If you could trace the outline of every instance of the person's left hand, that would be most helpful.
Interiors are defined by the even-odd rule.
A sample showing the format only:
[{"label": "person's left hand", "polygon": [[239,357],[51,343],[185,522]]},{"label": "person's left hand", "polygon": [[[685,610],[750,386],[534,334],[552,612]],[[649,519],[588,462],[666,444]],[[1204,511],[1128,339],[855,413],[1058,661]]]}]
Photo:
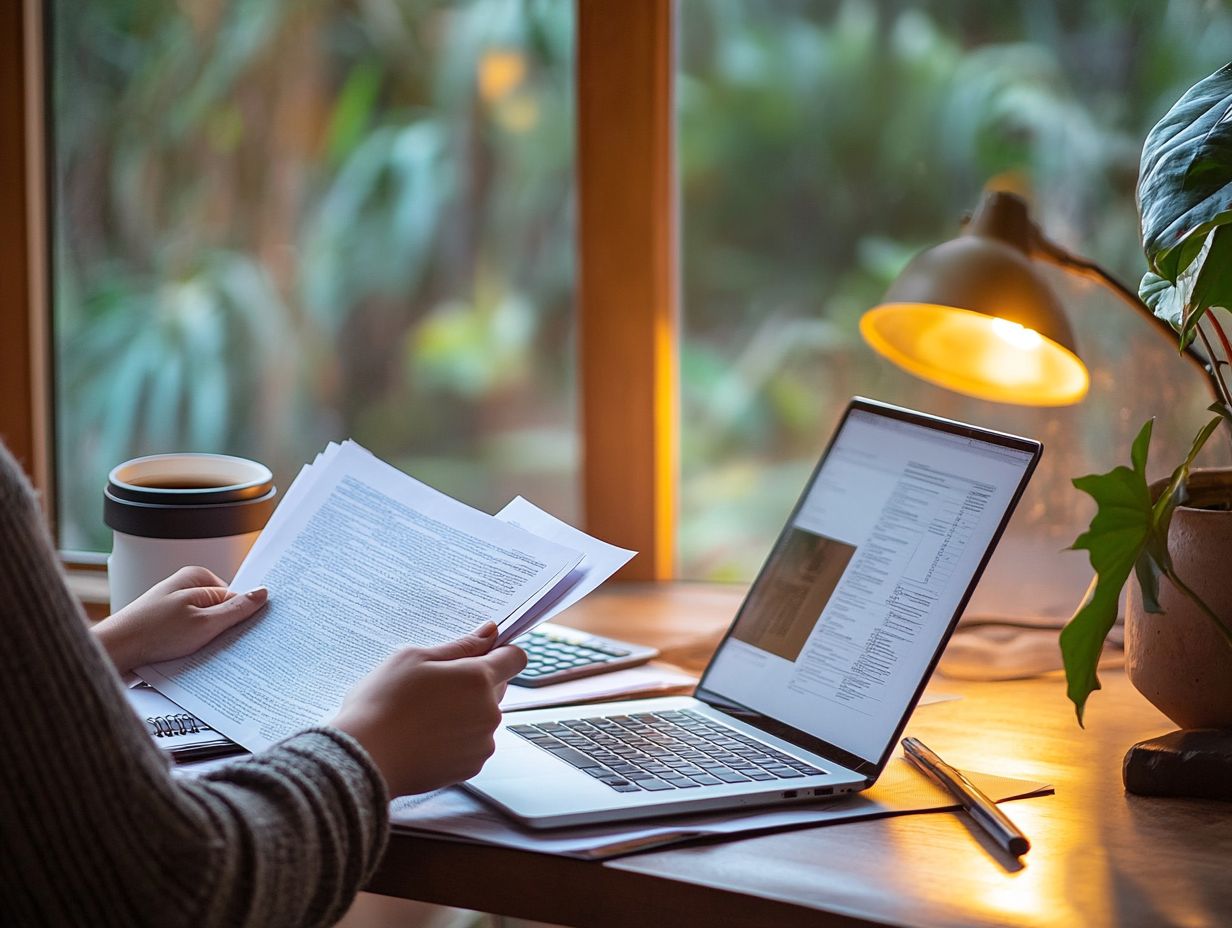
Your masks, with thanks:
[{"label": "person's left hand", "polygon": [[111,616],[97,623],[92,630],[121,675],[146,664],[187,656],[211,641],[219,634],[258,611],[268,599],[268,591],[263,586],[242,594],[231,593],[219,577],[203,567],[184,567]]}]

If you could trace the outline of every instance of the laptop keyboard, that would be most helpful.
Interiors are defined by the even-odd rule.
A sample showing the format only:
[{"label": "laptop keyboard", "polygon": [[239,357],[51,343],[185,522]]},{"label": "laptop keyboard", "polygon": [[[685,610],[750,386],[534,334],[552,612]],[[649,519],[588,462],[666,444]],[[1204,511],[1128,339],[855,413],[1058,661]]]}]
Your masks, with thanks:
[{"label": "laptop keyboard", "polygon": [[825,774],[823,771],[690,709],[508,726],[509,730],[619,792],[664,791],[758,781],[786,780]]}]

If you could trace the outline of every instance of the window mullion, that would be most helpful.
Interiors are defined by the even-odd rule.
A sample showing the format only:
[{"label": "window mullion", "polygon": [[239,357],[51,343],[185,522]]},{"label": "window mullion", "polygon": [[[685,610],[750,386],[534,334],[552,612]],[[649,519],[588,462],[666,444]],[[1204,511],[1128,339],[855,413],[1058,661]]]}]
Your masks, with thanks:
[{"label": "window mullion", "polygon": [[673,575],[678,461],[678,262],[673,140],[673,3],[669,0],[584,0],[578,3],[577,105],[580,277],[578,296],[584,510],[588,530],[612,542],[642,552],[621,574],[626,579],[666,579]]}]

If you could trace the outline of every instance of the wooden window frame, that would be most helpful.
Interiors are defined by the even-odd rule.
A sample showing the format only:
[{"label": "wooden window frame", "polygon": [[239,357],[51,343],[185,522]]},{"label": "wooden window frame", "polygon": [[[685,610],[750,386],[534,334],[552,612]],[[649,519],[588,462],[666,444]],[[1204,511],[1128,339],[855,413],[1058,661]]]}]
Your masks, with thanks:
[{"label": "wooden window frame", "polygon": [[37,0],[0,4],[0,435],[31,478],[40,493],[49,518],[55,518],[52,482],[50,321],[46,290],[48,245],[45,220],[46,189],[43,142],[42,10]]},{"label": "wooden window frame", "polygon": [[670,0],[578,0],[577,163],[579,215],[579,358],[581,393],[584,514],[587,528],[598,536],[641,552],[622,572],[624,579],[667,579],[674,576],[678,447],[679,252],[674,152],[674,3]]},{"label": "wooden window frame", "polygon": [[[578,298],[583,511],[587,530],[640,553],[620,574],[623,579],[660,580],[674,576],[678,450],[678,236],[674,152],[674,0],[577,0],[577,166],[579,273]],[[48,220],[47,130],[45,118],[44,8],[41,0],[0,4],[0,434],[31,477],[54,527],[56,520],[53,367]],[[70,569],[101,570],[102,556],[65,551],[63,560]]]}]

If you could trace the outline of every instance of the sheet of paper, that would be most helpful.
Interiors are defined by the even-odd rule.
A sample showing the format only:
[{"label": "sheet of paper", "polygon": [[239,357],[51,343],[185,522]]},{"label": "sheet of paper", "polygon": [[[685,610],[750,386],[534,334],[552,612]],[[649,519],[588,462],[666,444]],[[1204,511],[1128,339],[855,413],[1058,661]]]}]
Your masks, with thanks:
[{"label": "sheet of paper", "polygon": [[385,464],[352,442],[326,452],[307,470],[305,486],[294,485],[266,528],[262,542],[243,563],[232,585],[239,591],[263,584],[270,588],[270,602],[261,613],[188,658],[139,669],[141,677],[188,711],[244,747],[256,751],[335,712],[351,685],[401,646],[437,644],[463,635],[489,619],[500,624],[515,615],[577,566],[583,555],[464,505]]},{"label": "sheet of paper", "polygon": [[[277,527],[284,511],[288,514],[294,512],[303,496],[323,470],[319,465],[324,461],[331,459],[341,448],[341,444],[331,441],[324,450],[316,455],[312,463],[303,466],[292,483],[282,495],[277,509],[247,555],[247,559],[255,560],[260,557],[262,548],[278,536]],[[362,450],[367,450],[350,441],[346,443]],[[241,591],[233,582],[232,588]]]},{"label": "sheet of paper", "polygon": [[509,686],[500,704],[505,712],[535,708],[569,705],[616,697],[658,695],[695,685],[697,678],[670,667],[653,663],[536,688]]},{"label": "sheet of paper", "polygon": [[[834,824],[847,821],[960,808],[953,798],[899,757],[890,762],[876,786],[858,795],[834,801],[797,806],[745,811],[737,810],[693,816],[537,832],[521,827],[459,786],[420,797],[406,797],[391,804],[391,825],[397,830],[445,834],[464,840],[586,859],[606,859],[710,835],[730,835]],[[1051,791],[1048,785],[976,773],[967,773],[978,786],[996,801],[1041,795]]]},{"label": "sheet of paper", "polygon": [[583,554],[581,562],[554,588],[530,608],[508,631],[502,630],[501,642],[511,640],[531,628],[558,615],[590,593],[632,558],[637,553],[598,540],[558,519],[519,496],[497,513],[497,518]]}]

